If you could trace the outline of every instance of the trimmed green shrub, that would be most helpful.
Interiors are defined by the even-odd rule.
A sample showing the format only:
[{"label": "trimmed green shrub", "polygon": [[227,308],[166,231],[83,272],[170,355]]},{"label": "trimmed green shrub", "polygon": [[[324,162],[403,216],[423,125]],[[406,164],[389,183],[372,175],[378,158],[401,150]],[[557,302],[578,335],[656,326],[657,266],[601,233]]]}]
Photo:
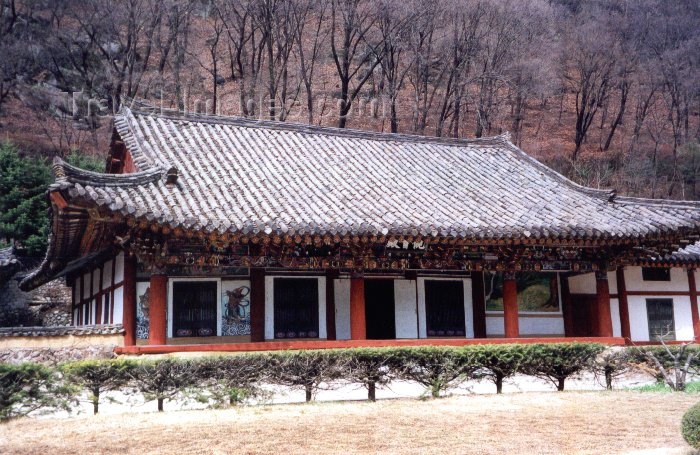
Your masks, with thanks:
[{"label": "trimmed green shrub", "polygon": [[700,449],[700,403],[697,403],[687,410],[683,416],[681,426],[682,434],[686,442],[695,449]]},{"label": "trimmed green shrub", "polygon": [[138,391],[142,393],[146,400],[157,400],[158,411],[162,412],[165,399],[172,399],[183,394],[188,390],[200,384],[199,371],[191,361],[168,359],[138,362],[134,368],[129,371],[130,382]]},{"label": "trimmed green shrub", "polygon": [[472,350],[458,349],[447,347],[419,347],[415,348],[396,349],[393,364],[397,377],[416,382],[424,386],[430,393],[432,397],[437,398],[443,392],[458,385],[473,376],[479,367],[475,354]]},{"label": "trimmed green shrub", "polygon": [[340,362],[344,359],[332,351],[318,350],[310,351],[284,352],[277,352],[263,357],[266,361],[264,367],[267,379],[276,384],[296,388],[304,388],[305,396],[307,402],[311,401],[322,384],[340,378],[342,369]]},{"label": "trimmed green shrub", "polygon": [[39,364],[29,363],[23,363],[18,365],[0,364],[0,420],[7,420],[17,417],[24,416],[34,411],[42,411],[63,410],[70,411],[75,402],[73,389],[65,384],[55,370]]},{"label": "trimmed green shrub", "polygon": [[123,360],[84,360],[61,365],[61,369],[69,381],[88,391],[90,400],[93,405],[93,414],[97,414],[99,410],[100,397],[105,392],[116,390],[120,389],[128,383],[131,378],[130,374],[136,366],[135,362]]},{"label": "trimmed green shrub", "polygon": [[607,391],[613,389],[613,382],[616,378],[625,374],[631,370],[634,366],[630,363],[631,355],[631,350],[624,348],[615,347],[607,349],[598,355],[593,361],[591,366],[597,377],[603,376]]},{"label": "trimmed green shrub", "polygon": [[396,377],[397,365],[398,363],[396,358],[397,354],[395,349],[377,348],[378,349],[364,348],[344,350],[333,351],[332,355],[342,356],[344,360],[340,362],[342,370],[342,375],[345,380],[362,385],[368,392],[368,400],[372,401],[376,401],[376,387],[388,385]]},{"label": "trimmed green shrub", "polygon": [[522,365],[522,371],[527,374],[544,379],[553,383],[559,391],[563,391],[565,386],[565,380],[589,368],[593,359],[605,349],[604,345],[593,343],[555,343],[551,344],[533,344],[527,346],[526,359]]},{"label": "trimmed green shrub", "polygon": [[205,357],[194,362],[200,379],[203,383],[203,387],[211,394],[210,398],[220,405],[226,403],[233,405],[241,404],[248,399],[260,396],[262,392],[258,386],[259,382],[264,378],[266,361],[265,356],[258,354],[243,354],[239,355]]},{"label": "trimmed green shrub", "polygon": [[516,344],[508,345],[484,345],[467,348],[473,350],[475,357],[475,363],[481,368],[480,373],[485,377],[492,381],[496,386],[497,393],[502,393],[503,381],[507,378],[511,377],[518,373],[522,363],[525,361],[527,351],[525,346]]}]

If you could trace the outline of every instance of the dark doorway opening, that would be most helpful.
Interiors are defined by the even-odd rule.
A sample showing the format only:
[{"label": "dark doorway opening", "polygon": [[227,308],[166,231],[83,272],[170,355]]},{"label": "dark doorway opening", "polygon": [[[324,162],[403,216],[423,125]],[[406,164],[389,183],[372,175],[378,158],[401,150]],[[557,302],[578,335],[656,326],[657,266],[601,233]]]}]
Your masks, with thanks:
[{"label": "dark doorway opening", "polygon": [[217,296],[217,283],[213,281],[185,281],[173,283],[173,337],[199,337],[216,336],[217,332],[216,308]]},{"label": "dark doorway opening", "polygon": [[318,280],[314,278],[274,278],[274,322],[275,338],[319,338],[318,302],[319,298],[318,289]]},{"label": "dark doorway opening", "polygon": [[390,279],[366,279],[364,284],[365,288],[365,305],[366,333],[367,339],[396,339],[395,326],[395,311],[394,288],[394,281]]}]

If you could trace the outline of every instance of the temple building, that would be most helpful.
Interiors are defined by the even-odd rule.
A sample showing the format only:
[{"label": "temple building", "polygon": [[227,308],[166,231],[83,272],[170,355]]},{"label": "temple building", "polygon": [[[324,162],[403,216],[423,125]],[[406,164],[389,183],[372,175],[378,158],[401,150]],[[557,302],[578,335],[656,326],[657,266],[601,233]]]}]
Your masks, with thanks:
[{"label": "temple building", "polygon": [[652,342],[659,339],[694,340],[699,334],[696,266],[699,258],[700,204],[686,201],[653,200],[619,196],[613,191],[582,187],[535,160],[502,136],[468,140],[381,133],[175,112],[133,104],[117,113],[105,174],[88,172],[54,160],[55,182],[49,188],[51,227],[48,252],[43,263],[20,283],[27,290],[62,275],[73,288],[73,325],[123,324],[125,341],[119,352],[140,353],[185,350],[242,350],[323,347],[440,344],[548,340],[597,340],[609,343]]}]

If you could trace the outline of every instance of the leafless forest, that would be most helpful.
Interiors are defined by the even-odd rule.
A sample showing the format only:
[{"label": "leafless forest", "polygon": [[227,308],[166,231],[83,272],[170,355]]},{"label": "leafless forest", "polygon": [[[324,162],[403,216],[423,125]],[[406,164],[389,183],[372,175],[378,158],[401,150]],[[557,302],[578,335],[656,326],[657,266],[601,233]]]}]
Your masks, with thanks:
[{"label": "leafless forest", "polygon": [[575,180],[591,186],[616,188],[620,193],[651,197],[699,199],[700,145],[700,2],[694,0],[201,0],[0,0],[0,135],[17,143],[25,154],[64,155],[74,148],[104,155],[109,135],[109,113],[122,100],[136,98],[173,108],[390,132],[453,137],[479,137],[510,132],[513,143]]}]

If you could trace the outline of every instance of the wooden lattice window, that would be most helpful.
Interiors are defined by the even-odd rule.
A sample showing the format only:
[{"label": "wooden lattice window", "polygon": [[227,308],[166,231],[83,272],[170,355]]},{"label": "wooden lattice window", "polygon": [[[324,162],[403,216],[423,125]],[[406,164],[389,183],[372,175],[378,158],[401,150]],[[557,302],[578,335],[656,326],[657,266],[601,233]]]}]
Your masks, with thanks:
[{"label": "wooden lattice window", "polygon": [[198,337],[215,336],[217,328],[217,281],[179,281],[173,283],[173,337]]},{"label": "wooden lattice window", "polygon": [[662,336],[664,341],[671,340],[675,340],[675,331],[674,320],[673,303],[673,299],[646,299],[649,334],[650,341],[658,341]]},{"label": "wooden lattice window", "polygon": [[274,326],[275,338],[317,338],[319,334],[319,305],[318,280],[314,278],[274,278]]},{"label": "wooden lattice window", "polygon": [[427,332],[428,336],[457,336],[461,337],[465,336],[464,290],[462,281],[438,280],[425,280],[425,299]]}]

